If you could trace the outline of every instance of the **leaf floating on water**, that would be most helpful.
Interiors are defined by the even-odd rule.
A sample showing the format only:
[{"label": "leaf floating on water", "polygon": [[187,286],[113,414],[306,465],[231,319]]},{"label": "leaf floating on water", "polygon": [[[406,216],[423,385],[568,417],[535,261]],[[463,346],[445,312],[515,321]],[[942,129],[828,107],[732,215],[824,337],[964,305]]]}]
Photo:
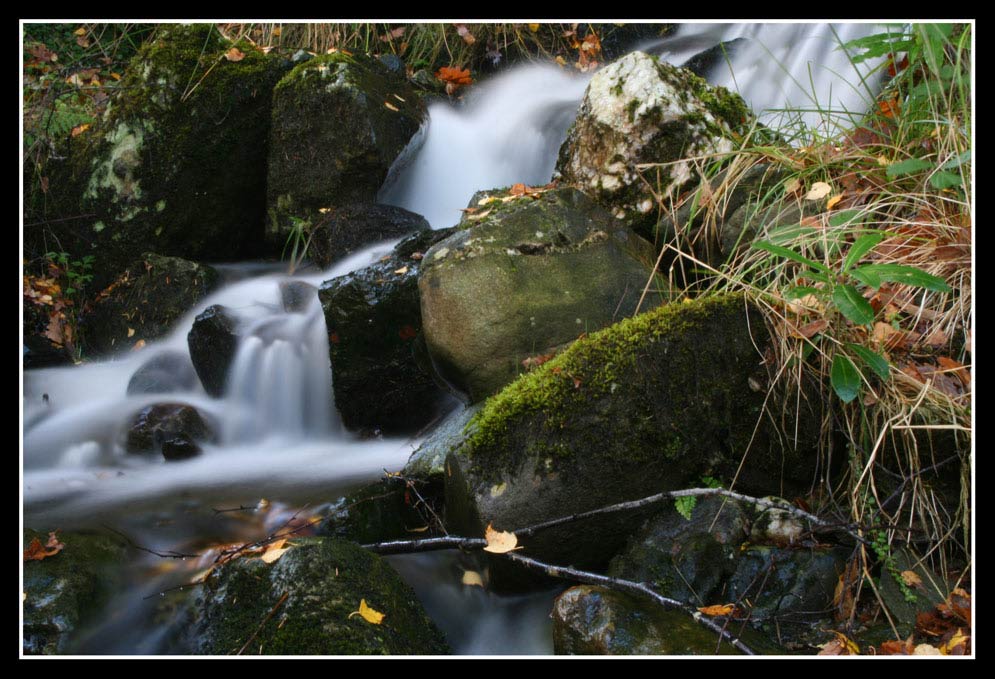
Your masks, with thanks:
[{"label": "leaf floating on water", "polygon": [[359,610],[349,613],[348,620],[357,615],[360,616],[369,623],[378,625],[381,624],[386,614],[381,613],[370,607],[366,604],[365,599],[361,599]]},{"label": "leaf floating on water", "polygon": [[812,186],[804,198],[810,201],[820,200],[830,194],[832,189],[831,189],[830,185],[824,182],[815,182]]},{"label": "leaf floating on water", "polygon": [[487,544],[483,549],[488,552],[502,554],[518,549],[522,549],[517,544],[517,538],[513,533],[495,530],[489,522],[485,532],[485,537]]},{"label": "leaf floating on water", "polygon": [[475,571],[465,571],[462,576],[461,583],[466,586],[477,586],[482,588],[484,587],[482,579],[479,573]]}]

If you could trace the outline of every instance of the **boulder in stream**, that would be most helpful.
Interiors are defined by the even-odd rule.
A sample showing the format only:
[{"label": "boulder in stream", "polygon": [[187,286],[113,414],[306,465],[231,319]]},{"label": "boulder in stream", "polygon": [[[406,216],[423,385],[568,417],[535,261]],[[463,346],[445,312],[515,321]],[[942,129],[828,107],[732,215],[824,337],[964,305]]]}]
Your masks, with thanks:
[{"label": "boulder in stream", "polygon": [[224,394],[229,368],[234,360],[238,342],[238,320],[229,309],[221,305],[213,305],[197,316],[188,336],[188,343],[191,359],[205,391],[212,396],[219,397]]},{"label": "boulder in stream", "polygon": [[130,379],[126,391],[127,395],[184,392],[196,390],[199,380],[188,353],[174,350],[165,350],[150,358],[137,369]]},{"label": "boulder in stream", "polygon": [[425,255],[418,281],[426,344],[438,374],[472,402],[479,402],[580,337],[633,314],[637,308],[651,309],[663,301],[653,274],[653,247],[615,219],[585,194],[573,188],[555,188],[531,193],[499,189],[482,195],[454,234],[434,245]]},{"label": "boulder in stream", "polygon": [[[294,537],[290,549],[271,565],[257,558],[238,558],[215,570],[200,589],[198,603],[199,618],[191,633],[197,653],[220,655],[235,654],[245,647],[247,653],[265,655],[438,655],[450,653],[443,635],[427,616],[414,593],[384,560],[352,543],[333,538]],[[358,614],[362,604],[384,615],[379,623],[370,622]]]},{"label": "boulder in stream", "polygon": [[212,441],[215,437],[214,431],[195,408],[185,404],[175,403],[160,403],[143,408],[135,415],[126,431],[125,444],[126,451],[133,454],[155,452],[161,452],[167,460],[177,460],[197,456],[201,450],[195,441]]},{"label": "boulder in stream", "polygon": [[384,204],[355,203],[331,208],[321,216],[310,232],[309,254],[313,262],[321,268],[326,269],[334,262],[366,245],[409,235],[417,231],[428,231],[431,227],[422,216],[399,207]]}]

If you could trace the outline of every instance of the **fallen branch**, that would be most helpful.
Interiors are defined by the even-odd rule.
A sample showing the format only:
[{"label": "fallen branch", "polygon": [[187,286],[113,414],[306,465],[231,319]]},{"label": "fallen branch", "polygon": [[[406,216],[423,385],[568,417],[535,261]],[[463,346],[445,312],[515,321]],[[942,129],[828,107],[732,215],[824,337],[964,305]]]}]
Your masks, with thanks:
[{"label": "fallen branch", "polygon": [[259,633],[265,625],[272,617],[280,606],[285,602],[290,593],[285,591],[281,597],[253,633],[235,655],[241,655],[243,652]]},{"label": "fallen branch", "polygon": [[173,551],[161,552],[141,546],[135,543],[125,534],[105,524],[101,524],[102,527],[125,539],[132,548],[164,558],[173,558],[177,559],[196,558],[200,556],[199,554],[190,554]]}]

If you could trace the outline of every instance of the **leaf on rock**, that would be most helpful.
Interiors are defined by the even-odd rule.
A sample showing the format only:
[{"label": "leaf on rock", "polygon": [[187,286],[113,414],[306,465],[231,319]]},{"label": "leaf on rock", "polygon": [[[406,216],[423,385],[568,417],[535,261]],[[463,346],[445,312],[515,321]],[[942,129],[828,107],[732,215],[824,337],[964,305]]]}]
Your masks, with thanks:
[{"label": "leaf on rock", "polygon": [[909,570],[900,572],[901,577],[905,585],[909,587],[920,588],[922,587],[922,581],[919,575],[913,571]]},{"label": "leaf on rock", "polygon": [[803,199],[811,201],[820,200],[831,193],[831,189],[830,185],[824,182],[815,182]]},{"label": "leaf on rock", "polygon": [[723,605],[713,605],[705,607],[699,607],[698,610],[701,614],[711,617],[722,616],[734,616],[736,612],[736,606],[733,604],[727,604]]},{"label": "leaf on rock", "polygon": [[482,588],[484,587],[482,579],[479,573],[471,570],[472,571],[465,571],[462,576],[461,583],[466,586],[477,586]]},{"label": "leaf on rock", "polygon": [[835,638],[820,647],[821,649],[817,655],[859,655],[860,651],[859,647],[845,635],[839,632],[833,631]]},{"label": "leaf on rock", "polygon": [[41,560],[53,556],[61,551],[65,547],[64,543],[60,542],[57,537],[57,532],[49,532],[49,538],[44,546],[38,538],[34,538],[29,545],[23,552],[23,561]]},{"label": "leaf on rock", "polygon": [[404,266],[400,268],[393,271],[394,275],[403,275],[409,272],[409,266]]},{"label": "leaf on rock", "polygon": [[224,58],[231,62],[238,62],[245,58],[245,54],[236,47],[233,47],[224,53]]},{"label": "leaf on rock", "polygon": [[370,607],[366,604],[365,599],[362,599],[358,610],[349,614],[348,620],[357,615],[360,616],[369,623],[378,625],[381,624],[386,614],[381,613]]},{"label": "leaf on rock", "polygon": [[292,547],[283,547],[285,548],[273,549],[269,549],[260,557],[263,562],[270,564],[276,561],[284,555]]},{"label": "leaf on rock", "polygon": [[485,537],[487,544],[483,549],[488,552],[502,554],[518,549],[522,549],[517,544],[517,538],[513,533],[495,530],[489,522],[485,532]]},{"label": "leaf on rock", "polygon": [[400,109],[389,102],[384,102],[384,107],[392,111],[396,112],[400,111],[398,110]]}]

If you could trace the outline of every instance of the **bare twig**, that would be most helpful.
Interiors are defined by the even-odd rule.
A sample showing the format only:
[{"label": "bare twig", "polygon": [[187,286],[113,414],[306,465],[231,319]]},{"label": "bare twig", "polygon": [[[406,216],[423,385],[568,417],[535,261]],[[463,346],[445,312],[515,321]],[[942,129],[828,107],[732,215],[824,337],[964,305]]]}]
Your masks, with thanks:
[{"label": "bare twig", "polygon": [[405,482],[407,488],[414,492],[418,499],[418,503],[425,507],[434,519],[439,529],[447,536],[449,535],[442,520],[431,506],[420,493],[416,487],[417,479],[410,479],[399,474],[392,474],[385,469],[384,472],[388,477],[394,477],[399,478]]},{"label": "bare twig", "polygon": [[179,559],[194,558],[202,556],[198,554],[190,554],[178,552],[171,550],[165,552],[161,552],[141,546],[135,543],[125,534],[105,524],[101,524],[102,527],[125,539],[132,548],[142,551],[164,558],[175,558]]},{"label": "bare twig", "polygon": [[249,638],[235,655],[241,655],[246,648],[255,638],[281,605],[285,602],[288,597],[289,593],[285,591],[281,597]]}]

